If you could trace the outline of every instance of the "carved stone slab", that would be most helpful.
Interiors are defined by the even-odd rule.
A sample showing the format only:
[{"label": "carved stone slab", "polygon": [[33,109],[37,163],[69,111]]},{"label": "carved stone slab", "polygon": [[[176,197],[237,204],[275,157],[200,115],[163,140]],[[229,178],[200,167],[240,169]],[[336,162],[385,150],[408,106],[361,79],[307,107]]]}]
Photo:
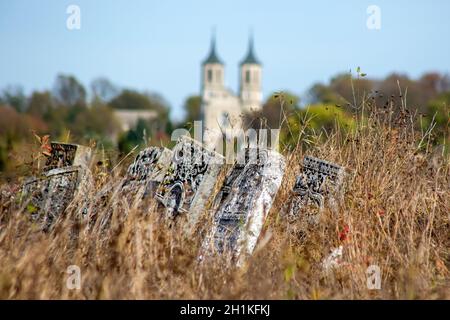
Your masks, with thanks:
[{"label": "carved stone slab", "polygon": [[25,183],[22,190],[22,198],[26,202],[27,208],[33,220],[41,224],[43,230],[48,230],[53,224],[57,218],[61,215],[77,194],[78,192],[85,193],[87,188],[91,183],[90,176],[85,168],[78,166],[69,166],[71,167],[59,168],[50,170],[44,173],[43,176],[38,178],[34,177],[28,179]]},{"label": "carved stone slab", "polygon": [[148,147],[140,152],[129,166],[125,175],[120,181],[112,179],[97,192],[87,205],[85,211],[89,214],[91,226],[95,225],[101,212],[99,224],[100,228],[105,229],[109,226],[114,211],[121,213],[121,218],[125,219],[130,209],[140,207],[144,209],[146,204],[143,200],[148,199],[154,196],[159,185],[162,181],[172,159],[172,151],[162,147]]},{"label": "carved stone slab", "polygon": [[215,196],[213,204],[211,209],[216,212],[225,200],[229,196],[231,192],[236,192],[236,190],[233,190],[233,184],[240,175],[244,169],[246,164],[248,164],[251,155],[255,160],[258,154],[256,149],[252,149],[252,153],[249,148],[241,150],[242,154],[238,154],[238,157],[235,162],[231,171],[227,175],[223,184],[220,190],[216,196]]},{"label": "carved stone slab", "polygon": [[52,169],[65,167],[72,166],[82,166],[89,167],[89,162],[91,158],[91,148],[84,146],[75,144],[71,144],[55,142],[51,142],[51,155],[47,159],[45,164],[44,171],[47,171]]},{"label": "carved stone slab", "polygon": [[157,198],[166,208],[166,212],[169,217],[174,217],[181,213],[187,213],[190,226],[194,226],[199,216],[204,210],[205,206],[213,191],[216,180],[225,162],[224,157],[212,151],[206,149],[198,142],[186,136],[181,136],[173,150],[173,154],[172,161],[157,192]]},{"label": "carved stone slab", "polygon": [[305,156],[303,162],[301,174],[297,178],[293,189],[294,197],[290,205],[288,212],[291,218],[301,217],[306,219],[309,223],[317,223],[320,217],[320,213],[324,206],[326,201],[332,208],[335,207],[337,198],[338,197],[344,174],[344,168],[336,164],[323,160],[309,156]]},{"label": "carved stone slab", "polygon": [[122,193],[130,193],[134,195],[139,194],[143,197],[148,195],[152,195],[156,192],[157,188],[162,181],[171,161],[173,154],[171,150],[161,147],[150,147],[141,151],[136,157],[133,163],[129,166],[122,185]]},{"label": "carved stone slab", "polygon": [[[282,155],[272,150],[247,149],[238,156],[237,162],[227,177],[221,190],[215,199],[214,206],[218,208],[214,220],[213,229],[205,239],[202,248],[202,256],[208,256],[213,252],[221,254],[227,252],[239,262],[243,260],[247,254],[252,254],[266,218],[274,199],[281,184],[285,169],[285,162]],[[246,158],[242,162],[242,157]]]}]

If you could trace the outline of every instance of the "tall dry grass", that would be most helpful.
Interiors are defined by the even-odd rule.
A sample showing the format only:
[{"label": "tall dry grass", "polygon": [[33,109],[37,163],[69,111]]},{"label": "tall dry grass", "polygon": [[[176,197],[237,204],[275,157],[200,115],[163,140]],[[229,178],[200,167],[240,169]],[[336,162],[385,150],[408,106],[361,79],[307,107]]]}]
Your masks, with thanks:
[{"label": "tall dry grass", "polygon": [[[17,192],[4,185],[2,193],[0,220],[0,299],[281,299],[449,299],[450,236],[450,165],[448,157],[436,151],[427,143],[429,133],[415,132],[411,115],[401,105],[397,110],[372,108],[364,103],[355,115],[356,127],[346,131],[338,127],[331,133],[314,133],[305,131],[296,149],[286,154],[287,164],[284,179],[253,255],[241,269],[230,266],[225,259],[218,257],[201,264],[197,264],[197,257],[203,237],[211,221],[211,214],[205,213],[201,226],[193,236],[187,238],[182,231],[183,217],[170,227],[155,207],[154,200],[148,199],[137,205],[122,201],[118,204],[106,196],[104,205],[95,207],[98,222],[94,226],[77,218],[76,212],[85,199],[91,199],[107,183],[118,185],[120,177],[95,175],[96,187],[73,202],[51,233],[40,232],[29,219],[28,214],[16,204]],[[346,170],[345,196],[337,211],[325,208],[319,224],[311,227],[302,239],[294,231],[296,222],[287,222],[280,214],[284,205],[291,199],[291,190],[305,153],[341,164]],[[341,245],[344,251],[340,267],[327,272],[320,265],[332,249]],[[381,268],[382,283],[380,290],[368,290],[366,283],[366,268],[374,263]],[[80,291],[66,288],[67,269],[72,264],[81,268],[82,283]],[[110,213],[112,220],[106,229],[100,227],[101,218]],[[307,149],[303,147],[302,139],[309,141]]]}]

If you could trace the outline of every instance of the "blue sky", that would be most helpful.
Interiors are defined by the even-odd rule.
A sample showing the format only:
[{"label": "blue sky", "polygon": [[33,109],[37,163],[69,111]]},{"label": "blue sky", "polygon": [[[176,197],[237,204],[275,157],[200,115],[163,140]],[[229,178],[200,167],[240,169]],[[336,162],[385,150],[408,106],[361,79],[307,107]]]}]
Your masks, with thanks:
[{"label": "blue sky", "polygon": [[[158,92],[171,104],[173,117],[179,119],[182,115],[182,103],[187,96],[198,93],[200,88],[200,64],[208,52],[212,28],[216,28],[218,52],[226,64],[226,83],[235,91],[238,86],[238,64],[246,52],[250,27],[254,33],[256,54],[263,63],[263,88],[265,97],[276,90],[288,90],[302,96],[315,81],[327,82],[331,76],[358,66],[371,77],[382,77],[393,71],[405,73],[416,78],[426,71],[450,72],[450,1],[363,0],[263,1],[166,0],[162,1],[88,0],[0,0],[0,88],[10,85],[22,85],[27,92],[51,88],[57,73],[74,74],[86,87],[95,77],[106,77],[119,86]],[[66,28],[66,7],[72,3],[81,8],[81,29],[71,31]],[[369,30],[366,25],[368,15],[366,10],[369,5],[377,5],[381,10],[381,30]]]}]

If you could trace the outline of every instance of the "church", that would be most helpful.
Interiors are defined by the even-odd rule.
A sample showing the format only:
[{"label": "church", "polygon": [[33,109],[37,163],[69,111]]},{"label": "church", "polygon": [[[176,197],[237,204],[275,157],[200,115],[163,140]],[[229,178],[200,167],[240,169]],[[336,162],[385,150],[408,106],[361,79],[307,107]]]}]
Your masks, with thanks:
[{"label": "church", "polygon": [[262,66],[255,56],[254,50],[253,37],[250,36],[247,54],[241,62],[239,66],[239,85],[238,94],[233,93],[233,91],[226,87],[224,80],[225,72],[225,68],[224,64],[217,54],[215,36],[212,37],[210,51],[207,57],[202,64],[201,98],[202,96],[201,110],[203,125],[204,142],[208,145],[216,145],[217,140],[231,132],[242,129],[243,115],[248,112],[259,111],[262,107],[262,92],[261,88],[262,72]]}]

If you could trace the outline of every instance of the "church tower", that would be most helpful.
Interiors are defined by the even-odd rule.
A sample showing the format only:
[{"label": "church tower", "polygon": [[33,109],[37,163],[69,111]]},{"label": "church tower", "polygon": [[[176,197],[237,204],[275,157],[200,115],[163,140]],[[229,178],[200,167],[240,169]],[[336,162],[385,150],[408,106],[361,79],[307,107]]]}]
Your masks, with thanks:
[{"label": "church tower", "polygon": [[213,36],[211,42],[211,46],[209,54],[202,64],[202,102],[201,107],[204,131],[203,129],[204,140],[207,145],[212,146],[223,136],[224,131],[231,128],[233,123],[239,120],[240,111],[239,100],[234,96],[232,92],[227,89],[224,82],[224,65],[216,53],[216,45],[215,36]]},{"label": "church tower", "polygon": [[213,36],[211,40],[211,46],[209,54],[207,58],[203,61],[202,66],[202,100],[205,102],[212,100],[218,96],[224,89],[224,65],[217,55],[216,50],[216,45],[215,36]]},{"label": "church tower", "polygon": [[261,88],[262,76],[262,66],[255,56],[254,51],[253,36],[250,36],[249,40],[249,44],[248,51],[246,56],[243,60],[240,65],[240,89],[239,93],[242,105],[243,111],[245,112],[254,111],[259,111],[262,107],[262,92]]},{"label": "church tower", "polygon": [[202,62],[201,69],[201,109],[203,124],[203,140],[206,145],[212,149],[217,147],[220,148],[220,144],[223,139],[227,141],[241,133],[243,122],[243,117],[244,113],[252,111],[260,110],[262,106],[261,79],[261,73],[262,69],[261,65],[255,57],[252,36],[249,40],[249,46],[247,55],[240,65],[239,95],[237,95],[231,90],[226,87],[224,79],[224,65],[217,55],[216,48],[216,39],[213,35],[209,53],[206,59]]}]

